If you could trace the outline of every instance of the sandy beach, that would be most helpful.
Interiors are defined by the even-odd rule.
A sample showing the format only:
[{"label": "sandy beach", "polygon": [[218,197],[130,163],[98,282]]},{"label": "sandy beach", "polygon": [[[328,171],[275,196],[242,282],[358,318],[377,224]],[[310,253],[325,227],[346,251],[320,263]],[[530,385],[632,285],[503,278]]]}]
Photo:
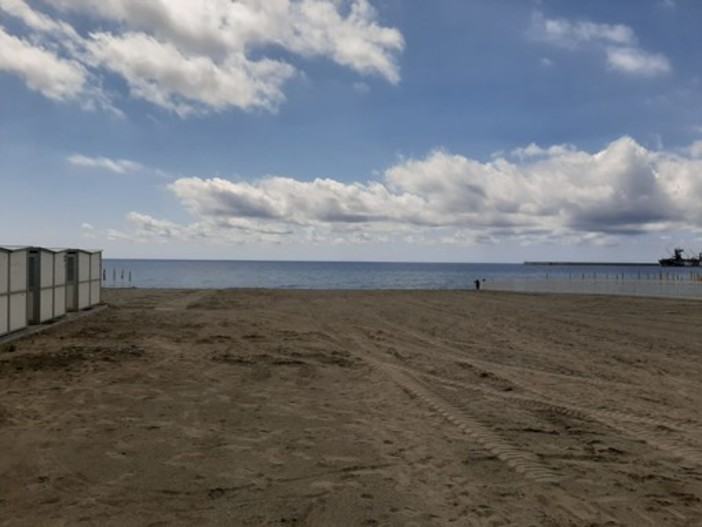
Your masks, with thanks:
[{"label": "sandy beach", "polygon": [[452,291],[404,291],[150,290],[104,290],[107,308],[0,347],[0,526],[169,526],[173,525],[282,526],[702,526],[702,302],[643,298]]}]

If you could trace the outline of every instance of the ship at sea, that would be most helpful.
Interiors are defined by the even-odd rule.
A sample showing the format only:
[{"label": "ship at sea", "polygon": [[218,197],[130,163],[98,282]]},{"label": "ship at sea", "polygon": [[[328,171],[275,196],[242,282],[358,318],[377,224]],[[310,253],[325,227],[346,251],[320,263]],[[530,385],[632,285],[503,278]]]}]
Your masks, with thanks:
[{"label": "ship at sea", "polygon": [[684,250],[680,248],[676,248],[672,257],[660,259],[659,264],[664,267],[700,267],[702,260],[702,252],[696,257],[684,257]]}]

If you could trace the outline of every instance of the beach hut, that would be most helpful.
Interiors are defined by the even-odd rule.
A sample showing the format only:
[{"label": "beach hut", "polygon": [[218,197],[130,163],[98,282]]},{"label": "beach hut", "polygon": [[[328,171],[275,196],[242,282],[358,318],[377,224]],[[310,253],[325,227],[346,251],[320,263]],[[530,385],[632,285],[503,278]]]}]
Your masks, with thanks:
[{"label": "beach hut", "polygon": [[54,290],[53,301],[54,305],[53,310],[53,314],[54,318],[58,318],[66,314],[66,265],[67,253],[66,249],[54,249]]},{"label": "beach hut", "polygon": [[27,309],[28,247],[2,246],[0,250],[0,336],[25,328],[28,324]]},{"label": "beach hut", "polygon": [[34,247],[28,251],[28,293],[27,302],[28,320],[30,324],[41,323],[61,317],[66,314],[66,297],[65,293],[66,273],[66,251],[61,249],[50,249]]},{"label": "beach hut", "polygon": [[101,304],[102,265],[102,251],[98,250],[92,250],[90,254],[90,307]]},{"label": "beach hut", "polygon": [[71,249],[66,252],[66,311],[79,311],[100,304],[101,296],[102,251],[88,251],[80,249]]}]

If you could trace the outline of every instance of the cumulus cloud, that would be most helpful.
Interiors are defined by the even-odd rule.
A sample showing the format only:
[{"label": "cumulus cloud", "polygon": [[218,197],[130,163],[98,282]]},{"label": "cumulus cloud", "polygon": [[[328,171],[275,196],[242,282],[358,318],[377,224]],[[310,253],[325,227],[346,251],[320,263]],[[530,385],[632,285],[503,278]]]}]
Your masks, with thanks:
[{"label": "cumulus cloud", "polygon": [[378,26],[375,11],[368,0],[276,0],[240,0],[233,2],[226,0],[182,0],[178,2],[144,2],[140,0],[43,0],[58,9],[92,13],[103,18],[119,22],[136,30],[152,34],[158,39],[197,53],[214,54],[225,54],[231,51],[244,52],[246,48],[264,45],[278,45],[295,53],[310,56],[324,56],[360,72],[378,74],[395,83],[399,78],[394,52],[402,50],[405,42],[397,29]]},{"label": "cumulus cloud", "polygon": [[127,215],[128,220],[137,226],[137,236],[141,238],[151,239],[158,238],[165,241],[177,239],[182,239],[186,238],[185,231],[194,229],[183,228],[174,223],[169,221],[156,219],[148,215],[132,212]]},{"label": "cumulus cloud", "polygon": [[50,49],[35,45],[29,41],[10,34],[0,25],[0,71],[6,71],[20,76],[31,90],[36,91],[49,98],[59,101],[75,100],[84,92],[87,74],[85,68],[79,63],[73,60],[63,58]]},{"label": "cumulus cloud", "polygon": [[672,70],[669,61],[664,55],[656,53],[648,53],[636,48],[628,47],[620,47],[607,49],[607,58],[608,66],[612,69],[631,74],[645,76],[656,76],[668,73]]},{"label": "cumulus cloud", "polygon": [[78,34],[69,24],[52,19],[51,17],[36,11],[27,4],[25,0],[0,0],[0,10],[20,20],[30,28],[41,32],[52,33],[63,36],[72,40],[79,40],[80,38]]},{"label": "cumulus cloud", "polygon": [[485,162],[438,149],[419,159],[403,159],[386,170],[381,181],[345,183],[331,179],[301,181],[284,177],[268,177],[254,182],[235,182],[220,178],[180,178],[169,185],[171,191],[196,220],[190,225],[177,225],[134,212],[129,220],[137,226],[138,238],[205,239],[244,243],[251,240],[278,243],[306,241],[333,243],[343,240],[353,243],[393,240],[412,242],[428,238],[478,243],[508,237],[521,244],[567,240],[573,243],[610,243],[619,236],[688,228],[702,232],[702,211],[699,206],[702,195],[702,165],[697,144],[682,153],[648,150],[629,137],[622,137],[593,154],[568,145],[541,147],[533,144]]},{"label": "cumulus cloud", "polygon": [[132,33],[119,36],[104,34],[96,34],[87,47],[94,63],[122,76],[128,84],[132,95],[182,115],[205,109],[221,110],[233,106],[244,108],[275,108],[284,98],[281,85],[295,72],[289,64],[268,60],[248,61],[243,54],[231,55],[221,64],[206,56],[188,56],[171,44],[164,44],[147,35],[140,33]]},{"label": "cumulus cloud", "polygon": [[[289,228],[281,227],[256,225],[252,222],[242,218],[219,219],[205,218],[188,225],[180,225],[174,222],[156,218],[147,214],[132,211],[125,216],[132,229],[128,231],[117,229],[108,229],[105,233],[108,240],[125,240],[143,243],[160,243],[164,244],[181,241],[206,241],[216,244],[220,243],[237,244],[259,242],[280,243],[283,238],[293,234]],[[308,240],[314,237],[313,231],[302,231],[299,236]]]},{"label": "cumulus cloud", "polygon": [[623,24],[614,24],[596,23],[589,21],[573,21],[563,18],[548,18],[538,12],[533,15],[529,34],[532,39],[560,47],[573,50],[591,48],[604,53],[607,65],[611,70],[631,75],[650,77],[666,74],[673,70],[667,57],[660,53],[651,53],[639,47],[637,38],[633,29]]},{"label": "cumulus cloud", "polygon": [[[3,55],[12,55],[13,61],[3,69],[22,75],[30,87],[54,98],[69,98],[86,91],[86,71],[93,75],[90,85],[94,93],[107,73],[118,75],[126,82],[130,95],[182,115],[225,110],[230,108],[275,110],[284,99],[284,85],[298,71],[290,61],[280,58],[280,51],[307,58],[323,58],[361,74],[378,76],[393,84],[400,81],[397,57],[404,47],[403,37],[397,29],[379,25],[376,12],[368,0],[182,0],[170,2],[145,2],[141,0],[42,0],[48,11],[42,13],[24,0],[0,0],[0,10],[22,22],[30,39],[25,39],[3,32],[3,48],[10,49]],[[54,70],[61,64],[64,79],[69,74],[68,67],[82,73],[82,84],[68,92],[69,97],[59,97],[47,88],[35,69],[39,54],[52,55]],[[54,13],[84,16],[85,34],[79,34],[74,27],[57,17]]]}]

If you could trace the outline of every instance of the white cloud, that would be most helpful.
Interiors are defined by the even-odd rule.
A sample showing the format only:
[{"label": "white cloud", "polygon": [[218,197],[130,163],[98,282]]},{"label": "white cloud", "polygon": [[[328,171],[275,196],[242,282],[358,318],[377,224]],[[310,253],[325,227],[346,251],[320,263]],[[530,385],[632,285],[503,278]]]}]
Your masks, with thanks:
[{"label": "white cloud", "polygon": [[636,39],[634,31],[627,26],[620,24],[615,25],[594,23],[587,21],[580,21],[572,22],[563,18],[548,19],[540,13],[535,13],[532,18],[531,32],[533,37],[561,46],[574,48],[587,43],[605,43],[623,45],[630,45],[635,43]]},{"label": "white cloud", "polygon": [[[119,22],[132,29],[154,35],[157,39],[199,54],[244,53],[248,47],[278,45],[295,53],[310,56],[324,56],[360,72],[379,74],[394,83],[400,78],[394,55],[405,47],[402,35],[395,28],[386,28],[377,24],[375,11],[368,0],[240,0],[233,2],[226,0],[182,0],[170,2],[144,2],[140,0],[43,0],[59,9],[92,13],[103,18]],[[348,7],[348,13],[343,17],[340,8]]]},{"label": "white cloud", "polygon": [[300,181],[283,177],[270,177],[252,182],[234,182],[219,178],[180,178],[168,187],[195,218],[192,225],[178,225],[133,212],[128,219],[137,226],[137,239],[204,239],[241,243],[260,241],[279,243],[307,241],[364,243],[390,240],[412,242],[429,239],[486,241],[509,238],[520,244],[566,240],[572,243],[612,243],[618,236],[685,228],[702,231],[702,210],[698,207],[702,196],[702,159],[695,157],[697,146],[682,154],[648,150],[626,136],[591,154],[566,144],[544,148],[531,145],[485,163],[439,149],[420,159],[406,159],[385,170],[382,181],[345,183],[331,179]]},{"label": "white cloud", "polygon": [[655,76],[669,73],[671,69],[670,63],[664,55],[648,53],[636,48],[625,47],[607,49],[607,60],[609,68],[619,71],[630,74],[645,76]]},{"label": "white cloud", "polygon": [[540,147],[534,143],[530,143],[527,147],[523,147],[515,149],[511,152],[512,155],[521,159],[538,157],[555,156],[559,156],[573,151],[576,149],[571,145],[555,145],[548,148],[544,148]]},{"label": "white cloud", "polygon": [[81,233],[84,238],[89,239],[96,239],[98,236],[98,232],[92,224],[88,223],[83,223],[81,226]]},{"label": "white cloud", "polygon": [[26,40],[13,36],[0,25],[0,71],[6,71],[20,76],[31,90],[36,91],[49,98],[60,101],[75,100],[85,91],[87,73],[84,67],[76,61],[61,58],[55,52],[33,44]]},{"label": "white cloud", "polygon": [[184,232],[186,230],[171,222],[163,220],[158,220],[147,215],[134,212],[132,212],[127,215],[128,220],[137,226],[137,233],[138,237],[148,239],[159,238],[163,240],[180,239],[185,239]]},{"label": "white cloud", "polygon": [[78,154],[75,154],[68,157],[67,160],[72,165],[85,168],[92,168],[109,171],[118,174],[122,174],[147,170],[144,166],[136,162],[124,159],[111,159],[103,157],[90,157]]},{"label": "white cloud", "polygon": [[[7,70],[21,74],[31,67],[31,55],[42,53],[52,55],[55,63],[72,65],[83,72],[83,85],[88,71],[94,76],[93,92],[107,72],[119,75],[127,82],[131,95],[182,115],[230,108],[275,110],[284,99],[284,84],[298,71],[290,62],[275,57],[280,49],[299,56],[325,58],[363,75],[376,75],[395,84],[400,78],[397,56],[404,48],[404,39],[397,29],[380,26],[377,15],[368,0],[180,0],[168,2],[146,2],[139,0],[42,0],[52,12],[85,15],[86,35],[81,35],[68,23],[32,7],[24,0],[0,0],[0,10],[26,24],[30,39],[26,40],[4,33],[6,46],[15,58]],[[36,75],[23,74],[31,88],[37,89]],[[47,87],[38,91],[58,99]]]},{"label": "white cloud", "polygon": [[[132,227],[131,231],[127,232],[117,229],[109,229],[105,231],[105,235],[108,240],[127,240],[142,243],[150,243],[155,242],[163,244],[182,241],[200,241],[205,240],[215,244],[220,243],[246,243],[257,242],[280,243],[283,238],[291,234],[291,230],[285,227],[279,228],[272,226],[265,227],[257,226],[245,219],[206,219],[187,225],[180,225],[170,221],[155,218],[149,215],[133,211],[127,214],[126,219]],[[312,231],[303,229],[299,235],[304,238],[310,239],[317,235]]]},{"label": "white cloud", "polygon": [[670,62],[666,56],[660,53],[651,53],[639,47],[637,37],[633,29],[623,24],[608,24],[585,21],[573,21],[562,18],[548,18],[538,12],[533,15],[529,34],[532,39],[572,50],[585,49],[593,49],[604,53],[607,65],[611,70],[628,74],[649,77],[667,74],[672,70]]},{"label": "white cloud", "polygon": [[36,11],[29,6],[25,0],[0,0],[0,10],[20,20],[30,28],[42,32],[59,34],[72,40],[80,40],[79,36],[69,24],[59,21],[57,21],[46,15]]},{"label": "white cloud", "polygon": [[170,188],[189,210],[197,216],[225,219],[243,218],[300,225],[372,223],[397,220],[392,210],[383,210],[388,206],[403,213],[408,209],[406,199],[415,200],[414,205],[422,205],[421,200],[408,196],[392,195],[384,185],[378,183],[360,184],[346,184],[330,179],[319,179],[309,182],[303,182],[281,177],[272,177],[253,183],[236,183],[221,179],[182,178],[174,182]]},{"label": "white cloud", "polygon": [[242,55],[231,55],[220,65],[207,56],[187,56],[170,44],[164,44],[145,34],[125,34],[118,37],[103,33],[95,35],[87,47],[95,63],[121,75],[129,84],[132,95],[184,115],[196,110],[196,108],[220,110],[233,106],[249,109],[259,107],[273,109],[283,100],[282,84],[295,72],[289,64],[269,60],[249,61]]}]

